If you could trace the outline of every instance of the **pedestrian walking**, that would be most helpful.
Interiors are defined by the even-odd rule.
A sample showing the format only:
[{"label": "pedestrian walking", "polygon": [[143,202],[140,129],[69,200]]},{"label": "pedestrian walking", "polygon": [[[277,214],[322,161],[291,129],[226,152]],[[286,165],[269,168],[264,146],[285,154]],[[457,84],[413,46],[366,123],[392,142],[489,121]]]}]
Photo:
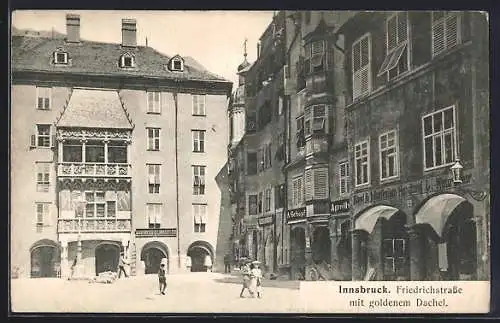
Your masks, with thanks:
[{"label": "pedestrian walking", "polygon": [[76,256],[71,266],[71,270],[69,279],[72,279],[74,277],[75,269],[75,268],[77,264],[77,259],[78,259]]},{"label": "pedestrian walking", "polygon": [[231,271],[231,256],[228,254],[227,253],[224,257],[225,273],[230,273]]},{"label": "pedestrian walking", "polygon": [[121,278],[122,271],[126,278],[128,277],[127,273],[125,269],[125,265],[129,263],[125,260],[124,253],[125,252],[121,252],[120,254],[119,263],[119,269],[118,278]]},{"label": "pedestrian walking", "polygon": [[253,296],[253,292],[250,287],[251,281],[250,273],[251,269],[249,265],[249,263],[242,265],[241,270],[243,282],[242,283],[242,288],[240,294],[240,298],[244,298],[243,294],[245,290],[248,290],[251,295],[252,296]]},{"label": "pedestrian walking", "polygon": [[167,286],[166,279],[166,272],[165,265],[166,264],[162,263],[158,272],[160,294],[165,295],[165,291]]}]

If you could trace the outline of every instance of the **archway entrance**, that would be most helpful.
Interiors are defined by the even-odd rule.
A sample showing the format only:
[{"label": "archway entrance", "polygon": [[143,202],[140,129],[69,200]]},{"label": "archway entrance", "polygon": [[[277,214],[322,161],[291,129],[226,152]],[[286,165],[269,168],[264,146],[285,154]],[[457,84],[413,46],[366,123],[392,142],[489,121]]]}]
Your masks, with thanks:
[{"label": "archway entrance", "polygon": [[207,242],[203,241],[196,241],[189,246],[187,253],[188,256],[191,257],[191,272],[204,272],[208,270],[205,265],[205,261],[208,256],[213,266],[214,259],[213,256],[213,249],[211,245]]},{"label": "archway entrance", "polygon": [[31,277],[33,278],[54,277],[58,277],[59,268],[60,264],[60,255],[59,248],[55,242],[48,240],[46,241],[42,240],[35,244],[31,249]]},{"label": "archway entrance", "polygon": [[317,264],[325,262],[330,264],[331,260],[331,242],[329,234],[329,229],[324,226],[320,226],[315,229],[313,233],[313,239],[311,247],[312,251],[312,255],[313,261]]},{"label": "archway entrance", "polygon": [[157,274],[159,270],[161,263],[162,259],[165,258],[167,259],[167,269],[166,267],[167,273],[169,269],[168,254],[167,247],[161,242],[154,241],[146,244],[143,248],[141,254],[141,260],[144,261],[145,269],[145,274]]},{"label": "archway entrance", "polygon": [[410,280],[409,261],[409,247],[407,231],[405,227],[406,223],[406,216],[404,212],[399,211],[390,218],[382,223],[382,237],[383,269],[383,276],[384,280]]},{"label": "archway entrance", "polygon": [[290,233],[291,255],[292,275],[294,276],[291,278],[296,279],[300,277],[298,276],[305,277],[305,265],[306,261],[305,256],[305,229],[301,227],[297,227],[292,229]]},{"label": "archway entrance", "polygon": [[96,275],[99,275],[99,273],[108,271],[117,272],[118,268],[118,263],[120,255],[120,248],[118,245],[111,243],[104,243],[97,246],[95,250],[95,257]]}]

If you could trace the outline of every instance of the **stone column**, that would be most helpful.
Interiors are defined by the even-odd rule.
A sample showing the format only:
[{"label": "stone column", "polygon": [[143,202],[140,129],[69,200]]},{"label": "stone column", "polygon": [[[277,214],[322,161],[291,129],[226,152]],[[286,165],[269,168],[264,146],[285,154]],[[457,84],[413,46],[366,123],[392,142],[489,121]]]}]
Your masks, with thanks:
[{"label": "stone column", "polygon": [[359,281],[364,279],[364,272],[363,268],[364,268],[362,256],[361,244],[363,237],[363,230],[353,230],[352,233],[352,281]]},{"label": "stone column", "polygon": [[313,229],[309,223],[308,222],[305,226],[305,258],[306,266],[311,265],[313,264],[312,253],[311,243],[312,241],[312,237],[311,237]]},{"label": "stone column", "polygon": [[63,162],[63,142],[64,141],[60,140],[58,142],[58,152],[57,150],[58,156],[58,162],[61,163]]},{"label": "stone column", "polygon": [[68,258],[68,242],[66,241],[61,241],[61,278],[68,279],[70,276],[70,270]]},{"label": "stone column", "polygon": [[408,228],[409,239],[410,269],[410,280],[415,281],[420,281],[424,279],[423,257],[424,255],[423,244],[423,240],[425,237],[421,231],[418,227],[413,226]]}]

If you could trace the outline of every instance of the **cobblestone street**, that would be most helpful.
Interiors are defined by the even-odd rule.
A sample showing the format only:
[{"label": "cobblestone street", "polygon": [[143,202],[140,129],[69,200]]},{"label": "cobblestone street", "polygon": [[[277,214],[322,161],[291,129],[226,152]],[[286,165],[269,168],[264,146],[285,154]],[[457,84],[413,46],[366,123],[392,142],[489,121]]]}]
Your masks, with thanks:
[{"label": "cobblestone street", "polygon": [[192,273],[168,276],[167,294],[163,296],[159,294],[156,275],[150,275],[119,280],[112,284],[90,284],[86,281],[67,281],[59,279],[12,279],[11,292],[12,312],[88,312],[127,313],[150,312],[189,312],[193,313],[230,312],[234,313],[241,312],[306,312],[305,307],[300,305],[299,282],[289,281],[263,281],[264,291],[263,298],[251,299],[246,291],[246,298],[239,298],[241,287],[240,277],[236,275],[228,275],[213,273]]}]

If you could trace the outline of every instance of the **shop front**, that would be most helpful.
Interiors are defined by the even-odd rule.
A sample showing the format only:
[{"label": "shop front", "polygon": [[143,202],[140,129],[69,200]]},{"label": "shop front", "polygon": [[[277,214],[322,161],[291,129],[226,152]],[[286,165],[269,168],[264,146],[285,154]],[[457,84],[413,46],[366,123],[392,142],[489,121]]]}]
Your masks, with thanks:
[{"label": "shop front", "polygon": [[275,256],[275,238],[274,221],[275,215],[267,215],[259,218],[258,221],[259,227],[261,228],[262,244],[262,254],[261,258],[263,261],[263,270],[266,272],[274,272]]},{"label": "shop front", "polygon": [[306,233],[307,229],[306,220],[306,210],[305,207],[289,210],[287,211],[287,224],[289,225],[290,235],[290,264],[291,280],[301,280],[305,279],[306,272],[306,252],[310,251],[310,239]]},{"label": "shop front", "polygon": [[335,280],[351,280],[352,272],[352,245],[351,232],[350,205],[350,199],[339,199],[331,202],[331,216],[330,220],[331,244],[331,259],[332,275]]}]

